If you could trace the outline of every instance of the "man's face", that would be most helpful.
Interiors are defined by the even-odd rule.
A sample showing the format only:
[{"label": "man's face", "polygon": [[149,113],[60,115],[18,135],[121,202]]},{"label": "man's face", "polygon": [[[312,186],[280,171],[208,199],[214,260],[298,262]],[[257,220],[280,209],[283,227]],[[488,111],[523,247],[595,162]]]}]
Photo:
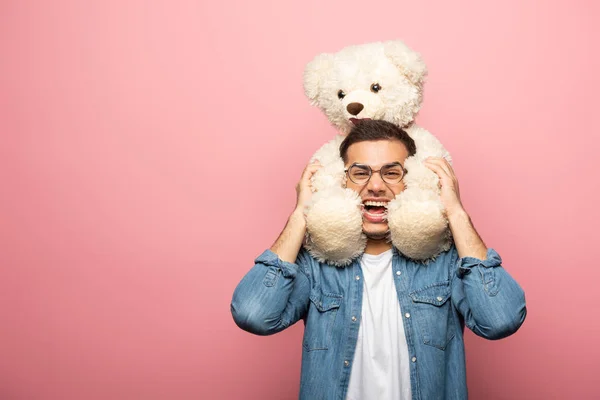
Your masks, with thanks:
[{"label": "man's face", "polygon": [[[390,184],[383,181],[379,172],[373,172],[369,181],[363,185],[358,185],[347,178],[346,187],[355,190],[362,199],[363,207],[363,231],[369,239],[381,239],[386,238],[389,229],[387,221],[387,203],[404,190],[405,186],[403,181],[396,184]],[[405,145],[398,140],[378,140],[376,141],[366,141],[355,143],[349,146],[347,153],[347,161],[344,168],[349,168],[352,164],[357,163],[370,166],[373,171],[378,171],[382,166],[399,161],[403,166],[405,160],[409,155]],[[385,206],[378,204],[384,202]]]}]

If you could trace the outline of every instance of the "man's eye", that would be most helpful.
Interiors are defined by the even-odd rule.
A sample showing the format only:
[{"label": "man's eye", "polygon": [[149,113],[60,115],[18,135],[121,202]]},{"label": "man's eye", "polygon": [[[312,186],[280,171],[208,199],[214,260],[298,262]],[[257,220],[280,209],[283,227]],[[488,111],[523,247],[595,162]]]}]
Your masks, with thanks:
[{"label": "man's eye", "polygon": [[397,171],[386,171],[384,175],[388,177],[398,177],[402,175]]},{"label": "man's eye", "polygon": [[368,176],[368,173],[364,171],[356,171],[358,172],[353,172],[353,176],[358,177],[364,177]]}]

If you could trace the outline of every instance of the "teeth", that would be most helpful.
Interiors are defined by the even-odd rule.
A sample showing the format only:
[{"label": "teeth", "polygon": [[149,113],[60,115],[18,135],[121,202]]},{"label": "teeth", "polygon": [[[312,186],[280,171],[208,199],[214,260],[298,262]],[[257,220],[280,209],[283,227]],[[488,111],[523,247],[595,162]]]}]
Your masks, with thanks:
[{"label": "teeth", "polygon": [[363,205],[368,206],[382,206],[387,208],[388,204],[388,202],[381,202],[371,201],[367,201],[363,203],[365,204]]},{"label": "teeth", "polygon": [[387,212],[386,212],[382,214],[377,214],[369,213],[368,211],[364,210],[363,211],[363,215],[366,214],[372,216],[370,217],[375,217],[380,218],[383,220],[387,220],[388,214],[387,216]]}]

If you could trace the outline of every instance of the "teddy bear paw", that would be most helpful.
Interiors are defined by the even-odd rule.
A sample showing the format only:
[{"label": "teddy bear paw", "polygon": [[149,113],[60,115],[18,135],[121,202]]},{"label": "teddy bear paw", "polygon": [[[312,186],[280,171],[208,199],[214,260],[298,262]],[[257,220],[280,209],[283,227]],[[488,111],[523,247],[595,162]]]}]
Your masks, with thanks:
[{"label": "teddy bear paw", "polygon": [[407,189],[390,202],[388,208],[388,221],[392,243],[403,255],[416,260],[425,260],[433,258],[440,253],[449,249],[451,244],[451,234],[441,201],[436,193],[428,190],[415,188]]},{"label": "teddy bear paw", "polygon": [[310,204],[305,211],[307,226],[307,239],[304,247],[319,261],[338,266],[345,266],[349,264],[364,251],[366,244],[366,238],[362,231],[362,214],[360,210],[361,200],[357,193],[350,189],[332,188],[327,190],[314,193]]}]

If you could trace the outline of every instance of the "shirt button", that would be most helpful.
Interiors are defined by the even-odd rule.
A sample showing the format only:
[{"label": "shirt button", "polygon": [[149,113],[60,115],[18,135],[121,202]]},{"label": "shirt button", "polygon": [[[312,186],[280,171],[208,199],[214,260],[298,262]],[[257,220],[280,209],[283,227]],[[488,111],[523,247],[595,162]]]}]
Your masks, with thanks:
[{"label": "shirt button", "polygon": [[405,313],[405,317],[408,318],[410,318],[410,313]]},{"label": "shirt button", "polygon": [[437,299],[438,301],[442,301],[444,299],[440,296],[438,296]]},{"label": "shirt button", "polygon": [[355,278],[357,281],[360,280],[360,276],[357,275]]},{"label": "shirt button", "polygon": [[412,362],[416,362],[416,357],[412,357],[411,361],[412,359]]},{"label": "shirt button", "polygon": [[357,319],[355,316],[351,316],[353,317],[351,318],[354,323],[355,321],[356,323]]},{"label": "shirt button", "polygon": [[349,366],[349,362],[350,361],[346,360],[345,359],[344,364],[346,367]]},{"label": "shirt button", "polygon": [[398,271],[397,270],[396,275],[400,276],[398,275],[401,275],[401,271]]}]

